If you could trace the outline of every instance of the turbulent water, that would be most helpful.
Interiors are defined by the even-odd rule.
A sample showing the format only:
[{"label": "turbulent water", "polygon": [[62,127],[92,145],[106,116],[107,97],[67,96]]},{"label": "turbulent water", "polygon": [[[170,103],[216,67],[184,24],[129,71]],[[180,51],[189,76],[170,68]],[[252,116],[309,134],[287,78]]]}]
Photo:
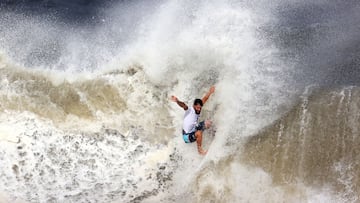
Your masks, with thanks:
[{"label": "turbulent water", "polygon": [[[2,1],[0,7],[0,202],[358,202],[360,194],[359,169],[359,100],[360,92],[358,79],[360,55],[358,33],[360,29],[360,4],[356,1],[264,1],[237,1],[233,0],[213,1],[52,1]],[[206,156],[198,155],[195,144],[185,144],[180,136],[184,111],[169,99],[173,94],[190,106],[194,98],[201,98],[213,84],[217,88],[204,107],[201,118],[213,120],[213,127],[204,133],[203,146],[209,150]]]}]

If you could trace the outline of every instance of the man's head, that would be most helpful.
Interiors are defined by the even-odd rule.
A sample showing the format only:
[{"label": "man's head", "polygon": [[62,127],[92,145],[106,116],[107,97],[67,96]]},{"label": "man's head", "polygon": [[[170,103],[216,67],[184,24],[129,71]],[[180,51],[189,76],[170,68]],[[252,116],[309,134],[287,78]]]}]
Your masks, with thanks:
[{"label": "man's head", "polygon": [[201,99],[196,99],[195,98],[193,107],[196,113],[196,114],[200,114],[203,104],[203,103]]}]

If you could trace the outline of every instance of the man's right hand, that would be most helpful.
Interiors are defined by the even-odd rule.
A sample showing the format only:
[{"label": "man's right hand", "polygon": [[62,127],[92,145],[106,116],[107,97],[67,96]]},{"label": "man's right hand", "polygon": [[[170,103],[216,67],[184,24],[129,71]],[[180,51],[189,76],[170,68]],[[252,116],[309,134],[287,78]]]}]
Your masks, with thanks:
[{"label": "man's right hand", "polygon": [[178,98],[175,96],[171,96],[171,98],[170,99],[174,102],[178,102]]},{"label": "man's right hand", "polygon": [[175,101],[179,106],[185,110],[189,109],[188,108],[188,107],[184,102],[177,100],[179,99],[175,96],[171,96],[170,100],[171,99],[174,103]]},{"label": "man's right hand", "polygon": [[215,86],[212,86],[209,91],[210,95],[211,94],[215,92]]}]

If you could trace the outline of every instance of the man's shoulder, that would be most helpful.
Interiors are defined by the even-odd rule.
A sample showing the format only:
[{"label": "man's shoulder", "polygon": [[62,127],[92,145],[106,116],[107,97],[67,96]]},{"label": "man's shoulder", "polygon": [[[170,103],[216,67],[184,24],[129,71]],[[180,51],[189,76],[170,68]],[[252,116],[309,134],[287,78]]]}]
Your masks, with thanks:
[{"label": "man's shoulder", "polygon": [[188,107],[185,111],[185,115],[187,115],[195,113],[195,111],[192,107]]}]

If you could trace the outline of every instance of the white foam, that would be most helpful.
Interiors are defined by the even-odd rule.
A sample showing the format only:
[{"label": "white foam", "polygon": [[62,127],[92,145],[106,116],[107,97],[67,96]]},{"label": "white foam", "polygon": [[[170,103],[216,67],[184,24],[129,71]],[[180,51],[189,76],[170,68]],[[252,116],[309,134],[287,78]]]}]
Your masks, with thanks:
[{"label": "white foam", "polygon": [[0,141],[6,141],[12,143],[17,143],[19,140],[19,136],[18,138],[19,132],[19,130],[15,128],[15,130],[13,126],[10,126],[6,123],[1,123],[0,126]]},{"label": "white foam", "polygon": [[[1,148],[0,152],[1,156],[0,162],[2,166],[7,166],[0,171],[1,175],[0,188],[9,195],[10,200],[22,199],[43,202],[53,199],[57,201],[109,201],[117,199],[128,201],[135,198],[145,191],[157,190],[159,186],[158,173],[160,164],[165,164],[168,160],[173,148],[169,146],[159,145],[152,146],[130,134],[124,137],[116,131],[103,129],[103,131],[88,134],[80,131],[75,133],[61,130],[53,126],[52,122],[41,119],[30,113],[9,112],[1,114],[2,130],[8,133],[16,131],[16,135],[20,138],[20,142],[10,145],[6,142],[0,142]],[[167,170],[172,170],[170,165],[166,170],[160,170],[160,174],[166,175]]]},{"label": "white foam", "polygon": [[[135,75],[126,77],[109,75],[104,76],[111,84],[119,88],[119,93],[126,99],[127,109],[117,115],[98,113],[96,121],[86,123],[70,115],[62,128],[57,128],[50,122],[41,121],[35,116],[20,113],[9,122],[4,124],[4,131],[9,132],[13,128],[18,128],[29,153],[34,150],[44,154],[47,158],[40,167],[55,174],[44,177],[34,177],[38,184],[29,184],[48,196],[35,197],[24,193],[29,191],[25,181],[16,182],[11,170],[5,172],[8,178],[6,189],[10,191],[21,188],[12,195],[27,199],[35,198],[45,202],[49,196],[61,201],[80,200],[73,197],[78,194],[85,202],[89,197],[99,201],[119,199],[123,201],[130,201],[139,196],[146,190],[159,189],[158,183],[154,177],[147,179],[151,174],[155,177],[157,164],[168,163],[170,155],[176,147],[175,153],[181,158],[175,161],[178,167],[173,169],[172,187],[166,188],[164,193],[152,198],[157,199],[174,197],[200,200],[201,196],[187,196],[190,187],[203,194],[210,186],[216,197],[223,197],[224,193],[229,192],[228,200],[236,202],[241,200],[266,201],[269,194],[272,201],[283,200],[284,190],[274,187],[269,175],[258,169],[248,168],[240,163],[229,163],[227,176],[220,170],[208,175],[201,173],[209,166],[232,154],[242,138],[253,134],[278,116],[276,108],[290,95],[281,93],[286,85],[281,79],[281,73],[286,68],[288,75],[292,66],[285,67],[278,58],[277,50],[258,34],[258,28],[272,20],[272,16],[264,11],[259,15],[242,3],[234,3],[230,1],[177,1],[163,2],[153,15],[146,13],[144,18],[134,26],[134,35],[131,41],[119,49],[108,47],[114,38],[94,37],[100,45],[105,40],[104,47],[92,46],[86,37],[93,35],[72,34],[61,45],[64,50],[59,60],[52,68],[65,71],[59,75],[57,71],[44,71],[46,76],[55,84],[60,84],[64,79],[71,82],[96,77],[102,71],[107,72],[111,69],[124,70],[134,65],[142,67]],[[196,144],[185,144],[181,139],[180,133],[183,111],[168,100],[169,95],[174,94],[190,105],[194,97],[201,97],[214,83],[217,89],[203,109],[209,111],[217,131],[214,138],[204,136],[204,148],[210,148],[208,154],[205,158],[197,153]],[[86,131],[99,132],[103,126],[114,126],[122,132],[128,131],[125,141],[113,135],[105,138],[115,146],[96,140],[92,142],[91,137],[82,135]],[[155,141],[167,142],[167,145],[146,144],[134,138],[137,134],[140,138],[156,137]],[[38,163],[36,157],[30,156],[29,164],[22,170],[33,172],[32,166]],[[57,153],[64,149],[64,154],[53,156],[46,154],[50,145]],[[85,160],[95,159],[97,169],[91,169],[91,165],[81,163]],[[140,144],[146,152],[135,155],[131,154]],[[3,151],[10,159],[5,161],[9,166],[18,159],[11,159],[10,151]],[[70,161],[69,169],[64,174],[58,162],[67,165]],[[71,149],[76,143],[80,143],[79,152]],[[104,197],[104,194],[114,194],[114,199]],[[94,61],[101,65],[95,67],[95,72],[91,64]],[[37,131],[38,140],[31,136]],[[112,53],[100,52],[110,48]],[[41,34],[45,32],[35,23]],[[55,181],[55,187],[46,184]],[[97,183],[99,188],[99,192],[95,191]],[[65,130],[80,129],[75,132]],[[31,147],[31,143],[35,143],[37,147]],[[22,56],[28,56],[25,50]],[[70,180],[66,175],[73,176]],[[128,193],[121,197],[122,192]],[[119,53],[116,58],[114,53]],[[167,131],[161,134],[161,130]]]}]

